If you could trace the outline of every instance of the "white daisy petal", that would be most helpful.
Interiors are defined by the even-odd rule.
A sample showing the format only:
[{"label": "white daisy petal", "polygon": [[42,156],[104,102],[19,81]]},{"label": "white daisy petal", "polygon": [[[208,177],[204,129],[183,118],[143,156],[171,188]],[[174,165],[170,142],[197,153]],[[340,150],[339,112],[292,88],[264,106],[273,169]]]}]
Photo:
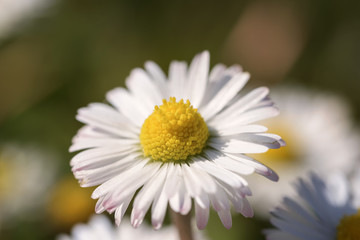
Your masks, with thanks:
[{"label": "white daisy petal", "polygon": [[244,199],[241,199],[242,204],[241,209],[238,210],[242,213],[243,216],[248,217],[252,217],[254,216],[254,212],[249,202],[246,198],[242,198]]},{"label": "white daisy petal", "polygon": [[219,76],[219,79],[213,81],[223,81],[224,76],[233,76],[240,72],[243,72],[243,70],[241,66],[236,64],[234,65],[233,65],[229,67],[224,71],[223,76]]},{"label": "white daisy petal", "polygon": [[195,57],[191,64],[189,68],[187,84],[187,89],[189,92],[188,98],[195,107],[199,106],[203,97],[205,93],[207,83],[208,79],[209,66],[210,56],[208,51],[204,51]]},{"label": "white daisy petal", "polygon": [[233,104],[217,115],[211,120],[209,121],[223,121],[229,118],[230,117],[236,116],[252,108],[257,104],[263,100],[269,93],[269,89],[265,87],[261,87],[254,90],[253,90],[244,96],[240,98]]},{"label": "white daisy petal", "polygon": [[[134,192],[142,186],[152,177],[153,177],[160,167],[160,164],[154,164],[154,166],[151,166],[147,165],[140,169],[136,172],[132,170],[127,170],[130,172],[126,179],[123,179],[120,183],[120,180],[115,186],[116,189],[112,189],[112,194],[108,194],[113,197],[115,196],[116,197],[129,194]],[[119,201],[118,199],[114,199],[114,201]],[[125,174],[121,175],[124,176]]]},{"label": "white daisy petal", "polygon": [[112,108],[104,104],[94,103],[87,106],[89,107],[79,109],[76,118],[80,121],[94,128],[98,128],[111,134],[116,135],[120,137],[131,138],[136,138],[136,131],[123,116]]},{"label": "white daisy petal", "polygon": [[255,109],[256,109],[264,107],[276,106],[272,99],[271,100],[268,96],[266,97],[261,101],[257,103],[252,107]]},{"label": "white daisy petal", "polygon": [[220,152],[213,150],[207,150],[203,152],[205,153],[207,157],[218,165],[230,171],[232,171],[236,173],[246,175],[251,174],[254,172],[254,168],[243,163],[230,158]]},{"label": "white daisy petal", "polygon": [[[294,209],[299,216],[299,218],[303,219],[304,222],[307,222],[314,226],[319,227],[317,226],[321,227],[321,225],[315,220],[313,216],[307,209],[303,209],[301,205],[292,199],[287,197],[284,197],[283,202],[284,206],[289,209]],[[292,214],[293,216],[295,215],[293,214]]]},{"label": "white daisy petal", "polygon": [[177,190],[175,194],[169,200],[170,205],[172,209],[176,212],[180,213],[184,215],[188,213],[190,211],[191,207],[191,199],[187,191],[186,192],[185,184],[183,178],[180,178],[180,181],[178,185],[177,186]]},{"label": "white daisy petal", "polygon": [[208,161],[203,161],[201,160],[196,162],[196,164],[193,164],[194,166],[204,170],[205,171],[209,174],[222,181],[234,187],[239,187],[242,185],[241,181],[238,176],[227,170],[218,166],[212,162]]},{"label": "white daisy petal", "polygon": [[137,69],[132,70],[129,77],[126,80],[126,85],[130,91],[137,99],[141,100],[141,103],[145,106],[150,110],[156,105],[161,104],[162,100],[162,96],[160,91],[159,89],[146,73],[145,71],[139,68],[135,68]]},{"label": "white daisy petal", "polygon": [[112,163],[108,163],[104,166],[95,166],[91,169],[77,168],[78,169],[72,168],[74,175],[77,179],[82,179],[82,187],[94,186],[102,183],[103,182],[113,178],[130,166],[131,166],[135,159],[141,155],[138,153],[131,153],[133,154],[128,154],[120,156],[115,158],[116,160]]},{"label": "white daisy petal", "polygon": [[116,137],[116,135],[109,133],[98,128],[91,127],[91,126],[86,125],[82,127],[81,127],[77,133],[72,139],[73,143],[77,141],[79,137],[81,137],[89,139],[108,138],[109,137]]},{"label": "white daisy petal", "polygon": [[70,162],[70,166],[77,166],[72,169],[77,170],[93,168],[98,167],[98,164],[111,163],[115,161],[125,155],[132,153],[136,148],[131,145],[119,145],[118,147],[108,146],[96,148],[89,149],[85,151],[79,153],[72,158]]},{"label": "white daisy petal", "polygon": [[[253,134],[247,133],[237,134],[236,137],[237,139],[249,142],[255,142],[265,146],[271,149],[276,149],[280,148],[283,144],[283,142],[279,135],[264,133],[251,133]],[[235,137],[233,136],[229,136],[227,137],[222,137],[224,138],[228,138],[230,139]]]},{"label": "white daisy petal", "polygon": [[215,138],[213,138],[209,140],[208,145],[218,150],[219,151],[229,153],[261,153],[266,152],[269,148],[270,147],[259,144],[251,142],[243,141],[235,139]]},{"label": "white daisy petal", "polygon": [[168,203],[168,199],[165,193],[164,187],[163,187],[160,192],[158,192],[154,199],[151,210],[151,221],[153,226],[156,230],[161,228],[166,212],[167,207]]},{"label": "white daisy petal", "polygon": [[230,229],[232,226],[232,220],[230,210],[222,210],[217,212],[222,222],[225,227],[225,228]]},{"label": "white daisy petal", "polygon": [[216,64],[211,70],[209,74],[209,83],[215,82],[221,79],[221,78],[224,74],[225,69],[226,71],[226,66],[223,64]]},{"label": "white daisy petal", "polygon": [[180,182],[182,181],[181,166],[176,165],[172,164],[169,164],[168,169],[168,173],[166,181],[165,180],[164,190],[168,198],[169,198],[173,197],[176,193],[176,191]]},{"label": "white daisy petal", "polygon": [[273,181],[278,181],[279,178],[277,174],[271,169],[257,161],[249,157],[242,154],[227,153],[223,153],[226,155],[232,158],[242,162],[255,168],[255,172],[266,177],[267,178]]},{"label": "white daisy petal", "polygon": [[168,97],[172,96],[178,99],[185,98],[187,79],[186,80],[187,70],[187,64],[184,62],[174,61],[170,63],[169,72],[169,86],[170,94],[172,94]]},{"label": "white daisy petal", "polygon": [[133,176],[137,174],[139,175],[142,173],[142,169],[145,167],[146,163],[145,161],[136,161],[136,164],[135,164],[130,168],[126,170],[124,174],[119,175],[115,178],[110,179],[110,180],[105,182],[95,189],[91,197],[95,199],[103,196],[113,188],[116,188],[119,182],[123,184],[123,179],[125,182],[128,178]]},{"label": "white daisy petal", "polygon": [[230,204],[226,193],[222,188],[218,187],[217,190],[218,191],[214,194],[209,195],[211,203],[213,207],[217,212],[230,209]]},{"label": "white daisy petal", "polygon": [[207,207],[201,207],[195,200],[195,211],[197,227],[201,230],[205,228],[208,222],[209,216],[209,208]]},{"label": "white daisy petal", "polygon": [[132,121],[129,121],[137,127],[141,127],[144,118],[145,118],[150,114],[152,110],[151,108],[147,108],[146,105],[142,104],[140,101],[124,88],[115,88],[107,93],[106,95],[106,99],[128,119]]},{"label": "white daisy petal", "polygon": [[158,191],[161,190],[161,186],[163,186],[163,183],[165,179],[167,171],[167,167],[164,167],[146,183],[137,195],[134,201],[134,209],[141,209],[148,208],[153,200]]},{"label": "white daisy petal", "polygon": [[140,225],[143,220],[144,217],[156,195],[158,191],[160,191],[166,176],[166,173],[167,167],[164,167],[164,169],[162,169],[149,180],[143,187],[137,195],[135,199],[133,204],[133,208],[131,216],[131,221],[133,226],[136,228]]},{"label": "white daisy petal", "polygon": [[[220,94],[219,96],[219,91],[221,88],[223,93],[224,91],[224,87],[229,85],[230,80],[234,80],[235,75],[241,75],[242,71],[242,69],[238,66],[234,66],[227,68],[223,68],[223,65],[220,64],[218,68],[220,70],[216,70],[217,66],[214,67],[210,74],[209,79],[208,85],[207,85],[205,94],[200,105],[199,106],[199,112],[203,113],[202,112],[202,109],[212,101],[216,96],[220,97],[224,95]],[[236,97],[232,98],[235,99]],[[234,81],[231,82],[234,83]]]},{"label": "white daisy petal", "polygon": [[185,185],[185,186],[190,196],[193,197],[199,196],[202,190],[200,184],[193,184],[194,182],[198,182],[197,173],[195,168],[191,169],[189,166],[185,165],[183,165],[182,168],[184,176],[183,177]]},{"label": "white daisy petal", "polygon": [[116,208],[115,213],[115,222],[117,226],[120,226],[120,224],[129,205],[133,196],[134,195],[130,195],[121,205]]},{"label": "white daisy petal", "polygon": [[241,182],[242,183],[240,187],[236,188],[224,182],[219,182],[219,183],[228,196],[231,196],[235,198],[240,197],[240,198],[244,198],[252,195],[251,191],[248,186],[248,184],[245,179],[243,179],[240,175],[239,178]]},{"label": "white daisy petal", "polygon": [[159,66],[155,63],[151,61],[147,61],[145,64],[145,68],[151,77],[153,81],[157,84],[157,88],[158,86],[163,97],[168,98],[167,95],[168,89],[166,88],[167,86],[166,84],[167,78],[166,76]]},{"label": "white daisy petal", "polygon": [[[271,107],[266,107],[260,108],[253,110],[245,112],[247,113],[241,114],[241,120],[236,124],[247,124],[257,122],[264,119],[271,118],[278,115],[279,114],[279,110],[277,108],[270,106]],[[230,122],[229,125],[231,124]]]},{"label": "white daisy petal", "polygon": [[[320,214],[318,215],[323,216],[323,221],[328,221],[330,217],[331,219],[331,214],[327,210],[326,202],[321,201],[325,199],[323,199],[321,194],[318,194],[318,192],[309,185],[301,179],[299,182],[298,190],[302,197],[304,199],[311,204],[311,205],[315,207],[314,212],[315,210],[315,214]],[[318,186],[319,190],[324,188],[325,186],[322,182],[322,186]],[[316,186],[315,183],[314,186]]]},{"label": "white daisy petal", "polygon": [[95,211],[98,215],[99,214],[105,211],[106,210],[103,205],[104,200],[104,196],[101,197],[100,196],[96,203],[95,207]]},{"label": "white daisy petal", "polygon": [[267,128],[263,126],[259,125],[241,125],[235,128],[227,128],[216,129],[218,130],[214,131],[214,135],[220,136],[224,136],[235,135],[243,133],[259,133],[266,132],[267,130]]},{"label": "white daisy petal", "polygon": [[158,65],[152,62],[145,62],[145,70],[134,69],[126,81],[127,88],[116,88],[107,93],[106,99],[112,106],[104,104],[92,104],[79,110],[77,119],[86,124],[73,139],[70,151],[84,150],[73,157],[70,164],[75,177],[79,180],[81,186],[97,186],[91,197],[98,200],[95,208],[96,212],[115,212],[116,223],[120,224],[129,204],[132,200],[131,223],[133,227],[139,227],[150,208],[152,225],[156,230],[162,227],[168,204],[174,212],[184,215],[189,213],[194,203],[197,226],[202,229],[207,225],[211,205],[216,210],[225,227],[231,228],[231,202],[235,209],[246,217],[251,217],[253,212],[246,198],[252,194],[249,185],[243,177],[255,172],[276,181],[278,177],[271,169],[247,156],[243,153],[260,153],[283,146],[284,142],[278,135],[267,133],[267,128],[253,123],[275,115],[279,112],[268,96],[268,88],[259,88],[241,97],[239,93],[249,79],[249,74],[243,72],[241,66],[235,65],[228,68],[221,64],[217,65],[209,72],[209,54],[206,50],[195,57],[189,66],[184,62],[174,61],[170,64],[168,78]]},{"label": "white daisy petal", "polygon": [[111,138],[100,138],[96,139],[80,136],[76,138],[76,139],[69,149],[70,152],[87,149],[94,148],[99,148],[113,146],[111,147],[115,148],[120,145],[127,145],[127,143],[129,147],[135,144],[138,144],[138,140],[129,139]]},{"label": "white daisy petal", "polygon": [[187,194],[185,194],[184,202],[183,203],[180,209],[179,213],[183,215],[187,215],[190,212],[192,204],[190,196]]},{"label": "white daisy petal", "polygon": [[210,202],[210,200],[207,193],[204,191],[202,191],[200,195],[196,196],[194,199],[196,204],[197,204],[202,208],[209,208]]},{"label": "white daisy petal", "polygon": [[247,73],[238,73],[229,80],[226,85],[221,88],[214,97],[207,105],[200,109],[201,113],[205,120],[208,120],[225,107],[232,98],[236,96],[236,95],[244,86],[247,82],[250,77],[251,76]]},{"label": "white daisy petal", "polygon": [[192,171],[196,172],[196,177],[197,181],[202,189],[204,191],[209,194],[211,193],[215,193],[216,189],[217,188],[216,183],[212,177],[205,171],[201,169],[194,167],[196,168],[192,168],[191,163],[190,166],[192,169]]},{"label": "white daisy petal", "polygon": [[295,236],[300,239],[304,240],[311,239],[324,239],[322,240],[329,239],[330,238],[326,238],[320,234],[315,232],[309,231],[304,231],[304,229],[292,224],[293,223],[284,220],[274,219],[270,222],[275,225],[281,226],[281,230]]}]

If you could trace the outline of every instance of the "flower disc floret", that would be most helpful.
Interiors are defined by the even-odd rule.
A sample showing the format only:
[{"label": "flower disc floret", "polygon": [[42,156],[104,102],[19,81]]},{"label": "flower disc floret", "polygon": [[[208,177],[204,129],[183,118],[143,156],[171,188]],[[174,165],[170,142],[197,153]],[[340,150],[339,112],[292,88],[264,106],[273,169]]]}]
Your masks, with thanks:
[{"label": "flower disc floret", "polygon": [[360,223],[360,211],[358,210],[356,214],[348,216],[344,216],[340,221],[339,225],[337,227],[337,240],[351,240],[360,239],[360,227],[359,229]]},{"label": "flower disc floret", "polygon": [[160,106],[156,106],[152,114],[147,118],[142,126],[140,136],[140,140],[145,156],[150,156],[152,159],[165,162],[174,161],[182,161],[187,160],[189,156],[195,155],[201,153],[205,145],[209,135],[208,129],[206,124],[202,117],[187,99],[186,104],[183,99],[176,103],[176,97],[170,97],[169,101],[163,100],[163,104]]}]

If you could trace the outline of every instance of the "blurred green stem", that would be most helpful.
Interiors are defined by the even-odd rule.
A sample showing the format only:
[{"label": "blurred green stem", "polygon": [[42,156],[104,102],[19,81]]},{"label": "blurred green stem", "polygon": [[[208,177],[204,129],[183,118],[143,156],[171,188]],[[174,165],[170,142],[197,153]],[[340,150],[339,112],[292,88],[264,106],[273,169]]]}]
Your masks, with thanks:
[{"label": "blurred green stem", "polygon": [[186,215],[182,215],[179,213],[174,212],[171,208],[170,213],[171,211],[171,217],[173,224],[175,224],[176,227],[178,231],[179,237],[180,235],[180,240],[193,240],[191,222],[191,217],[190,213]]}]

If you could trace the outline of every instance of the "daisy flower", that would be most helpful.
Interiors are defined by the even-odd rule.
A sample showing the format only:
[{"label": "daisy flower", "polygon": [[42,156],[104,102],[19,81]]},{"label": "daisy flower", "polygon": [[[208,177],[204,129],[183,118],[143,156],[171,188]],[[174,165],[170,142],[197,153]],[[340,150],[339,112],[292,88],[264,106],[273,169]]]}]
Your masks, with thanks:
[{"label": "daisy flower", "polygon": [[216,210],[225,227],[230,228],[232,224],[230,209],[231,203],[237,211],[248,217],[252,216],[253,212],[246,198],[251,192],[243,176],[256,172],[276,182],[279,177],[268,167],[245,155],[247,153],[259,153],[282,146],[283,142],[280,137],[274,134],[266,133],[267,128],[254,123],[278,114],[278,110],[268,97],[269,91],[265,86],[258,88],[241,97],[238,93],[250,78],[238,65],[227,68],[222,64],[216,65],[209,74],[209,53],[205,51],[195,57],[189,67],[183,62],[175,61],[170,64],[168,79],[159,66],[152,62],[145,63],[145,69],[134,69],[126,80],[127,89],[117,88],[108,92],[106,98],[112,106],[102,103],[92,103],[87,107],[79,109],[77,119],[85,124],[74,138],[70,151],[84,150],[73,157],[71,161],[72,171],[82,187],[101,185],[94,190],[92,197],[98,199],[95,209],[98,214],[104,211],[115,212],[116,223],[119,224],[130,202],[134,198],[131,216],[131,224],[138,228],[151,205],[151,220],[155,229],[160,228],[166,213],[168,202],[172,210],[183,215],[188,214],[194,203],[197,226],[202,229],[207,225],[210,205]]},{"label": "daisy flower", "polygon": [[[297,195],[296,199],[285,197],[282,206],[275,209],[272,213],[271,223],[278,229],[269,229],[264,231],[268,240],[327,240],[331,239],[344,240],[355,240],[360,239],[360,229],[359,192],[358,185],[356,191],[351,190],[351,186],[353,182],[348,180],[344,174],[340,173],[335,173],[330,175],[325,179],[320,178],[319,176],[312,173],[308,182],[303,179],[299,180],[296,185]],[[356,179],[360,179],[358,173]]]},{"label": "daisy flower", "polygon": [[[350,172],[360,156],[360,136],[351,120],[350,109],[346,101],[334,94],[319,92],[298,86],[288,86],[286,87],[276,88],[272,89],[271,96],[277,104],[281,110],[281,114],[274,118],[261,123],[268,125],[270,131],[276,131],[287,142],[287,146],[276,151],[270,150],[263,154],[258,154],[250,155],[266,164],[277,172],[281,177],[275,185],[268,181],[259,182],[259,178],[255,175],[251,176],[248,180],[252,188],[254,195],[250,200],[256,209],[256,213],[268,218],[270,209],[276,206],[284,194],[295,194],[289,183],[293,182],[296,178],[303,175],[310,170],[316,169],[319,174],[327,174],[332,171],[342,171],[346,173]],[[264,188],[269,190],[272,194],[263,191]]]},{"label": "daisy flower", "polygon": [[[107,240],[129,240],[138,239],[157,240],[161,239],[168,240],[179,240],[177,229],[173,226],[164,227],[160,230],[156,231],[146,225],[142,225],[137,230],[131,227],[129,219],[125,218],[123,220],[124,224],[117,228],[114,227],[108,219],[108,218],[103,215],[94,215],[90,220],[88,224],[78,224],[73,227],[72,231],[70,236],[62,234],[57,237],[56,240],[100,240],[98,239]],[[206,239],[200,231],[193,231],[197,234],[194,239],[200,240],[204,240]]]}]

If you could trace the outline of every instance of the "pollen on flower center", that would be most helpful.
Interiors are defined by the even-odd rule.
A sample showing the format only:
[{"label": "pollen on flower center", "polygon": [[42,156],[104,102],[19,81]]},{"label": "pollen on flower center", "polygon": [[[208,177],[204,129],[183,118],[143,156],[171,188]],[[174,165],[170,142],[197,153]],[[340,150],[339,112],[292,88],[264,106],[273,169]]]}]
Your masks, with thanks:
[{"label": "pollen on flower center", "polygon": [[360,209],[356,214],[348,216],[344,216],[340,221],[338,226],[337,227],[337,240],[355,240],[360,239],[360,227],[359,229],[360,223]]},{"label": "pollen on flower center", "polygon": [[151,156],[152,159],[166,162],[171,161],[187,160],[189,156],[201,153],[205,145],[209,135],[207,125],[199,113],[193,108],[188,99],[185,104],[182,99],[177,103],[175,97],[170,97],[170,101],[163,100],[163,104],[160,106],[156,106],[153,112],[145,121],[141,129],[140,140],[145,156]]}]

